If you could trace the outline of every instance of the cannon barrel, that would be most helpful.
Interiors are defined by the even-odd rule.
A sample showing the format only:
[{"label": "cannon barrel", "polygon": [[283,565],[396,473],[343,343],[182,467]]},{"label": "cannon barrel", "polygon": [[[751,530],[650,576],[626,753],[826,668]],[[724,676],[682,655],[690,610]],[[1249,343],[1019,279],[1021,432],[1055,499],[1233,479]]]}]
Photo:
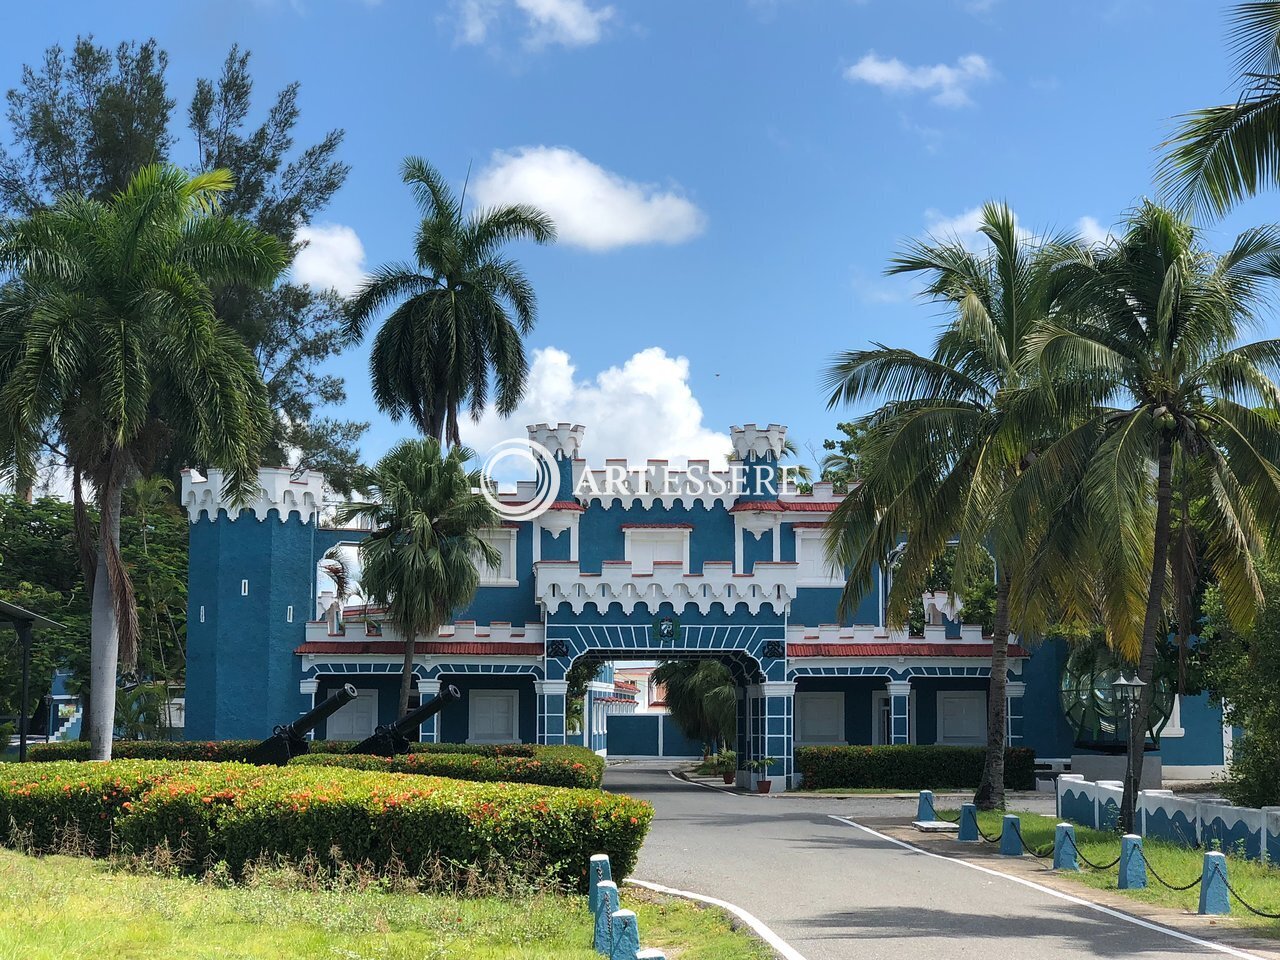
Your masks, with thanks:
[{"label": "cannon barrel", "polygon": [[445,685],[435,697],[407,713],[393,723],[379,726],[371,736],[357,745],[349,752],[389,757],[408,752],[411,734],[415,733],[424,721],[438,713],[450,702],[461,697],[459,690],[453,685]]},{"label": "cannon barrel", "polygon": [[247,757],[248,762],[259,765],[285,765],[293,757],[308,752],[308,742],[304,737],[321,722],[357,697],[357,690],[350,684],[345,684],[342,688],[329,695],[326,699],[293,722],[275,727],[272,736],[263,741],[250,751]]}]

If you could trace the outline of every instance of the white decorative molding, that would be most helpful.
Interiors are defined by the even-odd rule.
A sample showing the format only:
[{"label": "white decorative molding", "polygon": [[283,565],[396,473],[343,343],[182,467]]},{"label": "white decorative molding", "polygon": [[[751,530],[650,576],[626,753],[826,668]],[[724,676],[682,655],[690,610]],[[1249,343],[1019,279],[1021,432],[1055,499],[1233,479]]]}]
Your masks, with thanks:
[{"label": "white decorative molding", "polygon": [[528,439],[542,446],[555,456],[571,459],[575,459],[581,447],[582,439],[585,432],[585,425],[569,423],[538,423],[527,426]]},{"label": "white decorative molding", "polygon": [[626,509],[637,506],[646,509],[659,505],[669,508],[677,504],[687,507],[699,505],[709,510],[719,506],[727,509],[734,504],[743,482],[741,467],[737,473],[729,469],[713,470],[707,460],[690,459],[685,469],[670,468],[664,460],[650,460],[642,465],[633,465],[624,459],[607,459],[603,467],[590,468],[582,461],[574,461],[573,486],[576,498],[582,505],[598,504],[606,510],[616,505]]},{"label": "white decorative molding", "polygon": [[[944,628],[925,628],[925,637],[911,636],[906,629],[896,629],[883,626],[862,624],[849,626],[826,624],[815,626],[789,624],[787,634],[787,641],[793,643],[828,643],[833,644],[882,643],[906,643],[921,644],[934,643],[950,645],[974,643],[990,643],[991,639],[982,637],[981,624],[966,624],[961,626],[960,638],[946,638]],[[1015,643],[1017,638],[1011,635],[1009,643]]]},{"label": "white decorative molding", "polygon": [[734,459],[745,460],[749,457],[759,458],[770,456],[776,460],[782,456],[787,428],[776,423],[761,427],[751,423],[743,426],[732,426],[730,430]]},{"label": "white decorative molding", "polygon": [[323,475],[307,469],[296,474],[289,468],[264,468],[258,470],[258,491],[241,504],[235,504],[224,491],[225,473],[220,468],[209,469],[207,477],[190,468],[181,471],[181,501],[187,510],[190,522],[196,523],[204,512],[211,520],[217,518],[219,509],[224,510],[231,521],[239,519],[241,509],[248,509],[260,522],[266,520],[270,510],[276,509],[282,522],[296,512],[304,523],[311,522],[323,508],[325,483]]},{"label": "white decorative molding", "polygon": [[535,680],[535,689],[537,694],[543,696],[550,696],[554,695],[563,696],[567,695],[568,689],[568,682],[563,680]]},{"label": "white decorative molding", "polygon": [[685,564],[658,562],[650,575],[633,574],[631,562],[605,562],[599,574],[582,573],[577,562],[541,561],[535,570],[535,598],[550,613],[565,605],[580,614],[589,602],[602,612],[616,602],[626,615],[642,604],[655,611],[662,602],[671,602],[677,611],[692,603],[705,615],[715,603],[721,604],[728,613],[741,604],[754,614],[767,604],[780,613],[794,600],[796,563],[757,562],[751,575],[734,574],[732,562],[707,561],[700,575],[687,574]]}]

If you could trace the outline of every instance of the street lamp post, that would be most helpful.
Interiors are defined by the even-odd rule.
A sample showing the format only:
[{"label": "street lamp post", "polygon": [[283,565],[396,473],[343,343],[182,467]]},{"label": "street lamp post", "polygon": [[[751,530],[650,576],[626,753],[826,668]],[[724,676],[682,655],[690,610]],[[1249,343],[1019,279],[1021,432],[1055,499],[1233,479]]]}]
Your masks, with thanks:
[{"label": "street lamp post", "polygon": [[1129,678],[1122,671],[1112,685],[1113,696],[1115,703],[1126,719],[1126,765],[1124,799],[1121,812],[1122,828],[1127,832],[1132,832],[1138,787],[1134,780],[1134,750],[1144,748],[1145,736],[1137,740],[1136,749],[1133,724],[1146,683],[1137,677]]}]

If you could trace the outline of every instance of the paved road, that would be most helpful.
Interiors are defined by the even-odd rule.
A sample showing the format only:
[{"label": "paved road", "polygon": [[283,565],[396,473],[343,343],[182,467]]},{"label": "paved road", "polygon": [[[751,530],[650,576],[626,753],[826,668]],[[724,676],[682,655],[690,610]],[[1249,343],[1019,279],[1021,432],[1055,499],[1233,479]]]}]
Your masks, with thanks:
[{"label": "paved road", "polygon": [[1207,955],[1205,948],[1119,920],[1002,878],[918,853],[829,818],[833,813],[856,821],[913,814],[915,802],[872,799],[751,798],[710,790],[670,778],[664,764],[640,763],[609,767],[605,786],[653,802],[657,813],[635,874],[637,878],[727,900],[753,913],[809,960],[879,960],[951,960],[957,958],[1052,960],[1135,957],[1157,960]]}]

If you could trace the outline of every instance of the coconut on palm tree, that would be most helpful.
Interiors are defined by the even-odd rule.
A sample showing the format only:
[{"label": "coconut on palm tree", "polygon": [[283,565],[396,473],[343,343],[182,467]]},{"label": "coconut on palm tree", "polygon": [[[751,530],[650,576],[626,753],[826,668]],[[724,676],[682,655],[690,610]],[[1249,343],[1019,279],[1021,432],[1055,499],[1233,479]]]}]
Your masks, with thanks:
[{"label": "coconut on palm tree", "polygon": [[465,409],[477,420],[491,399],[499,415],[510,415],[523,395],[527,370],[523,339],[537,319],[534,289],[520,266],[503,252],[509,242],[527,238],[541,244],[555,240],[555,228],[548,215],[530,205],[516,204],[464,214],[463,204],[437,170],[424,160],[410,157],[403,162],[403,181],[411,187],[421,213],[411,263],[399,262],[380,266],[359,289],[349,304],[348,335],[359,341],[373,318],[389,307],[391,311],[375,335],[370,357],[371,385],[379,408],[397,420],[407,416],[423,435],[454,444],[460,443],[458,412]]},{"label": "coconut on palm tree", "polygon": [[1042,589],[1085,619],[1099,610],[1111,645],[1136,668],[1146,686],[1128,732],[1131,768],[1122,803],[1122,822],[1130,828],[1151,707],[1158,643],[1168,635],[1174,590],[1169,578],[1176,492],[1196,500],[1203,569],[1220,586],[1225,612],[1243,630],[1262,602],[1255,559],[1265,542],[1280,543],[1280,435],[1266,411],[1280,411],[1280,390],[1273,379],[1280,366],[1280,339],[1241,344],[1280,269],[1280,230],[1269,227],[1244,232],[1224,256],[1206,252],[1195,229],[1169,210],[1148,202],[1134,212],[1123,237],[1102,249],[1059,250],[1051,269],[1060,297],[1058,314],[1032,334],[1031,354],[1037,364],[1061,378],[1083,378],[1107,387],[1102,398],[1081,409],[1080,423],[1051,445],[1020,478],[1003,532],[1006,549],[1031,546],[1029,565]]},{"label": "coconut on palm tree", "polygon": [[[876,569],[896,557],[886,614],[891,625],[906,625],[911,601],[919,599],[934,568],[949,550],[954,551],[953,594],[990,567],[993,536],[1008,492],[1045,435],[1047,419],[1043,391],[1025,365],[1031,336],[1048,313],[1046,287],[1040,283],[1037,247],[1019,232],[1012,209],[991,202],[983,207],[980,231],[990,246],[980,254],[955,241],[914,241],[887,269],[890,274],[911,273],[925,277],[925,295],[952,313],[930,356],[880,345],[837,355],[826,374],[830,406],[856,403],[870,397],[882,398],[882,405],[864,419],[859,443],[860,481],[831,515],[826,542],[833,560],[849,573],[840,605],[851,610],[872,586]],[[988,705],[987,759],[975,802],[985,810],[1003,805],[1007,659],[1011,623],[1010,590],[1018,565],[1017,551],[996,552],[995,606]]]},{"label": "coconut on palm tree", "polygon": [[10,275],[0,292],[0,469],[17,476],[28,475],[40,448],[55,445],[96,494],[99,518],[92,584],[90,734],[94,758],[110,758],[118,657],[131,664],[136,650],[137,616],[129,574],[120,555],[121,492],[138,474],[145,474],[176,438],[203,462],[224,467],[231,496],[246,495],[256,484],[259,455],[272,424],[265,388],[250,350],[215,316],[210,286],[225,283],[269,285],[283,268],[288,253],[277,240],[240,221],[216,215],[217,199],[234,185],[228,172],[222,170],[191,176],[172,166],[154,165],[141,169],[122,192],[105,202],[64,195],[54,206],[0,229],[0,268]]},{"label": "coconut on palm tree", "polygon": [[366,521],[374,531],[359,544],[360,592],[367,602],[385,608],[385,620],[399,631],[404,641],[404,660],[399,697],[398,717],[407,713],[417,640],[433,638],[455,610],[471,602],[480,583],[479,563],[495,567],[502,561],[499,553],[482,535],[501,521],[481,489],[480,471],[468,471],[466,464],[475,454],[467,447],[455,446],[446,452],[435,438],[402,441],[359,479],[358,489],[369,489],[372,501],[343,504],[338,510],[339,523],[357,519]]}]

